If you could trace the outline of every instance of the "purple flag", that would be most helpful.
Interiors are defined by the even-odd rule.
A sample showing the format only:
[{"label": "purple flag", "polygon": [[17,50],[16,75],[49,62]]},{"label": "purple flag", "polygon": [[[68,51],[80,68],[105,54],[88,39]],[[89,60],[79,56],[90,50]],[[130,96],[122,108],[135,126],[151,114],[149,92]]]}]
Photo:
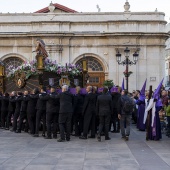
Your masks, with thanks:
[{"label": "purple flag", "polygon": [[80,93],[81,94],[87,94],[86,88],[81,88]]},{"label": "purple flag", "polygon": [[118,88],[115,86],[113,86],[110,90],[111,94],[113,92],[118,92]]},{"label": "purple flag", "polygon": [[102,93],[103,91],[103,87],[99,88],[98,89],[98,93]]},{"label": "purple flag", "polygon": [[62,89],[56,89],[56,91],[59,95],[62,91]]},{"label": "purple flag", "polygon": [[76,93],[76,88],[70,88],[69,90],[71,94],[75,95]]}]

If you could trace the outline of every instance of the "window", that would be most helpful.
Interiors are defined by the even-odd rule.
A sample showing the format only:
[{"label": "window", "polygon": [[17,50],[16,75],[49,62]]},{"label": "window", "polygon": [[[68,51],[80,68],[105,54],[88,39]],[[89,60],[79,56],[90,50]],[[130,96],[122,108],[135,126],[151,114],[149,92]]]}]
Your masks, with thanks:
[{"label": "window", "polygon": [[89,77],[89,83],[99,83],[99,77]]},{"label": "window", "polygon": [[[88,71],[91,72],[95,71],[96,72],[101,71],[99,72],[103,71],[103,67],[102,66],[99,62],[100,61],[96,61],[98,60],[93,57],[87,57],[88,65]],[[82,67],[82,63],[80,62],[83,60],[79,60],[76,64]]]},{"label": "window", "polygon": [[9,66],[11,66],[11,65],[15,68],[16,68],[22,64],[23,62],[23,60],[17,57],[12,57],[5,59],[3,62],[5,66],[5,69],[6,75],[9,71]]}]

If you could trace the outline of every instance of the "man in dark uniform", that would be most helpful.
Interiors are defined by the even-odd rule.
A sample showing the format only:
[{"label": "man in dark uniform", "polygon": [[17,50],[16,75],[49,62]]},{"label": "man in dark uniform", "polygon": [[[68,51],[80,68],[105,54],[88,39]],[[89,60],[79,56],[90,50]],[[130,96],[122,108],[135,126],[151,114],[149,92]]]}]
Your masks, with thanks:
[{"label": "man in dark uniform", "polygon": [[95,126],[96,110],[96,103],[97,95],[93,93],[92,92],[92,86],[88,86],[86,89],[87,93],[88,93],[85,97],[85,99],[83,107],[84,123],[83,134],[84,135],[78,138],[83,139],[87,139],[87,135],[90,128],[91,131],[91,136],[88,137],[91,138],[95,138]]},{"label": "man in dark uniform", "polygon": [[70,139],[71,125],[71,121],[73,110],[73,99],[74,101],[73,95],[69,92],[68,91],[68,86],[66,85],[65,84],[62,88],[62,94],[61,92],[58,96],[60,102],[59,119],[60,136],[60,140],[59,138],[58,142],[62,142],[65,141],[65,134],[64,134],[66,130],[66,140],[69,141]]},{"label": "man in dark uniform", "polygon": [[28,132],[28,126],[27,111],[26,113],[27,109],[27,107],[28,99],[27,101],[28,95],[28,91],[24,91],[24,95],[22,97],[21,107],[20,112],[20,118],[18,126],[18,130],[15,132],[20,133],[21,133],[22,126],[23,124],[23,120],[26,119],[25,133],[26,132]]},{"label": "man in dark uniform", "polygon": [[103,94],[99,96],[98,95],[96,107],[97,113],[99,116],[100,122],[99,127],[98,138],[97,136],[98,141],[101,141],[101,134],[103,130],[104,127],[105,131],[105,140],[110,140],[108,132],[109,132],[109,127],[112,111],[113,113],[112,98],[110,94],[108,94],[108,89],[109,88],[105,87],[103,89]]},{"label": "man in dark uniform", "polygon": [[22,99],[22,92],[18,92],[17,96],[15,98],[15,110],[13,120],[13,128],[9,131],[16,132],[17,128],[17,120],[20,114],[21,103]]},{"label": "man in dark uniform", "polygon": [[10,94],[8,108],[7,124],[6,130],[9,130],[9,127],[11,123],[11,118],[13,114],[14,116],[15,108],[15,102],[16,92],[14,91]]},{"label": "man in dark uniform", "polygon": [[46,87],[42,87],[40,91],[40,92],[41,93],[34,96],[30,96],[38,99],[37,101],[36,108],[37,111],[36,116],[36,128],[34,137],[39,137],[39,129],[41,118],[42,116],[43,124],[43,131],[42,136],[45,137],[46,125],[46,100],[42,100],[38,97],[40,96],[45,97],[47,95],[46,91]]},{"label": "man in dark uniform", "polygon": [[9,96],[8,92],[7,94],[6,92],[1,98],[1,129],[5,129],[6,127],[7,120],[8,110]]},{"label": "man in dark uniform", "polygon": [[34,97],[38,94],[39,94],[39,92],[38,88],[35,88],[30,96],[27,97],[28,102],[27,107],[27,117],[30,130],[30,134],[33,134],[31,135],[35,134],[36,118],[36,106],[38,98]]},{"label": "man in dark uniform", "polygon": [[57,97],[57,93],[55,92],[55,88],[53,87],[52,86],[50,90],[51,92],[51,93],[45,96],[40,96],[40,100],[46,100],[46,115],[47,131],[47,135],[46,139],[52,139],[51,133],[52,131],[52,122],[53,124],[53,138],[56,139],[57,137],[57,126],[58,120],[59,104],[59,99]]},{"label": "man in dark uniform", "polygon": [[83,131],[83,119],[82,115],[84,100],[84,95],[80,94],[80,86],[77,86],[76,89],[76,95],[74,97],[74,109],[73,116],[75,128],[75,136],[81,136],[81,134]]}]

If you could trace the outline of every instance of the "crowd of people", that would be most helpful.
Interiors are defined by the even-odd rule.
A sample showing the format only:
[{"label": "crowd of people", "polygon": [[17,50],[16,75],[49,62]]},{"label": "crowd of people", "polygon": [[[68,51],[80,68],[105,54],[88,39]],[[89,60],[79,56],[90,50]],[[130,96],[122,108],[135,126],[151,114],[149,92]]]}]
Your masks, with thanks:
[{"label": "crowd of people", "polygon": [[[111,88],[105,87],[101,89],[97,89],[97,87],[88,86],[82,90],[79,86],[75,88],[75,92],[73,94],[67,85],[62,85],[62,91],[60,92],[53,87],[50,88],[50,91],[47,91],[46,87],[36,88],[31,92],[27,91],[21,92],[12,91],[10,94],[6,93],[0,95],[0,129],[10,130],[11,132],[20,133],[23,131],[27,132],[34,137],[39,137],[39,131],[42,131],[42,136],[46,139],[57,139],[57,135],[61,134],[57,141],[62,142],[66,140],[69,141],[71,135],[78,137],[80,139],[95,138],[99,141],[101,141],[101,136],[105,136],[105,140],[110,140],[109,132],[116,133],[121,133],[123,139],[128,140],[130,133],[130,123],[132,120],[134,124],[136,124],[138,129],[142,131],[146,131],[146,122],[144,122],[145,110],[148,100],[148,91],[143,92],[138,90],[131,93],[129,93],[125,90],[120,88],[118,85]],[[170,136],[170,98],[168,98],[167,92],[163,90],[159,99],[157,102],[161,100],[162,103],[156,113],[162,112],[167,115],[168,125],[167,136]],[[161,126],[158,126],[160,122],[158,118],[157,130],[160,131]],[[161,134],[157,137],[156,140],[161,139]],[[155,139],[153,136],[149,139]]]}]

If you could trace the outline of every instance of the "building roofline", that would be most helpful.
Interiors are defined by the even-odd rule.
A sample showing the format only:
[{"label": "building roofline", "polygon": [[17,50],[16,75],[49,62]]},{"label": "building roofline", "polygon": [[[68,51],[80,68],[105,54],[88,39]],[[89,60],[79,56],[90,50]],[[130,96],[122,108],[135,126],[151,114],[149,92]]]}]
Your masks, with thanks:
[{"label": "building roofline", "polygon": [[[70,13],[76,13],[78,12],[65,6],[61,5],[57,3],[56,3],[52,5],[56,6],[55,7],[55,10],[57,8],[65,12]],[[46,7],[44,8],[39,10],[33,13],[48,13],[49,11],[48,7]]]}]

